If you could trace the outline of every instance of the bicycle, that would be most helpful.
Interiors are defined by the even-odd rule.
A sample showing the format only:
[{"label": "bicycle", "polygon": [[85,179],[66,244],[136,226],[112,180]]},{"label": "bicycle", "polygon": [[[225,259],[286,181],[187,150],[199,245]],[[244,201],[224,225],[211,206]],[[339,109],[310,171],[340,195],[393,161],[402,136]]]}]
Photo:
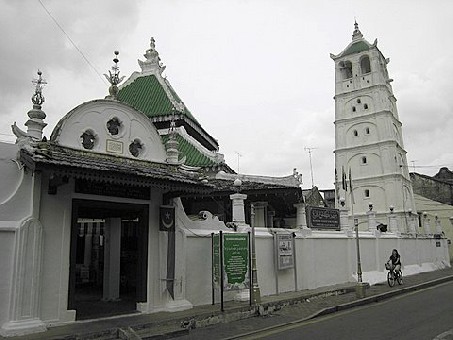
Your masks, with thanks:
[{"label": "bicycle", "polygon": [[393,270],[388,262],[387,264],[386,262],[385,267],[388,271],[387,276],[387,281],[389,286],[392,287],[395,285],[395,280],[400,285],[404,284],[403,283],[403,277],[402,270],[400,270],[397,272],[393,271]]}]

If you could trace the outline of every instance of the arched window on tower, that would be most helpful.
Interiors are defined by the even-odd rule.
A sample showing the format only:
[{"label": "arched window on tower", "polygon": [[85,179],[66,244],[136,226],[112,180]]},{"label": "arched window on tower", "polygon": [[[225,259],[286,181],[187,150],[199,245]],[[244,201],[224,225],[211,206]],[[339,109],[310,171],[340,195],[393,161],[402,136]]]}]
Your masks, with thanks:
[{"label": "arched window on tower", "polygon": [[369,56],[363,56],[360,62],[361,68],[361,73],[364,74],[371,72],[371,69]]},{"label": "arched window on tower", "polygon": [[353,134],[356,138],[358,135],[358,131],[357,130],[353,130]]},{"label": "arched window on tower", "polygon": [[368,109],[368,103],[367,105],[365,102],[364,107],[365,110]]},{"label": "arched window on tower", "polygon": [[368,136],[370,134],[370,130],[369,127],[367,127],[365,128],[365,132]]},{"label": "arched window on tower", "polygon": [[356,107],[354,106],[352,106],[352,112],[356,112]]},{"label": "arched window on tower", "polygon": [[361,159],[361,164],[367,164],[367,157],[365,156],[364,155]]},{"label": "arched window on tower", "polygon": [[364,194],[365,198],[369,198],[370,196],[370,190],[369,189],[365,189],[364,192]]},{"label": "arched window on tower", "polygon": [[341,73],[343,79],[348,79],[352,77],[352,63],[349,61],[341,61],[339,64]]}]

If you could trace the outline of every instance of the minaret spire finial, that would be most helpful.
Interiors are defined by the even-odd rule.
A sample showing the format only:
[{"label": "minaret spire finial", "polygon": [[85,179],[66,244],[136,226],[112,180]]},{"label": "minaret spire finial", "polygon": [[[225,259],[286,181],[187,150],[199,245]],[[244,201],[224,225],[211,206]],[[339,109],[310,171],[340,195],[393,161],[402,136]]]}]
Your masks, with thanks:
[{"label": "minaret spire finial", "polygon": [[105,98],[108,99],[116,99],[118,92],[118,86],[117,86],[124,78],[124,76],[120,77],[119,75],[120,73],[118,64],[119,60],[118,58],[119,52],[120,51],[114,51],[114,55],[115,55],[113,60],[114,64],[111,69],[113,70],[111,72],[109,69],[109,75],[105,74],[103,75],[105,76],[107,80],[111,85],[109,88],[109,92],[111,94]]},{"label": "minaret spire finial", "polygon": [[354,17],[354,29],[352,37],[353,42],[355,40],[361,39],[363,36],[359,29],[359,26],[356,19]]}]

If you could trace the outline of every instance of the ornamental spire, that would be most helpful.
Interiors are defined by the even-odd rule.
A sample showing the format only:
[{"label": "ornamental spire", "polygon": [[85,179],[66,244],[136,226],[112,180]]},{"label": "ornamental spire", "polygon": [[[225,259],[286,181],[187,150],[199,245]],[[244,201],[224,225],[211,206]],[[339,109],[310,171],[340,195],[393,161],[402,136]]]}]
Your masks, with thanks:
[{"label": "ornamental spire", "polygon": [[119,75],[120,73],[118,64],[119,60],[118,58],[119,52],[120,51],[114,51],[114,58],[113,60],[114,64],[111,69],[113,70],[111,72],[109,69],[109,75],[105,74],[103,75],[105,76],[107,80],[111,85],[109,88],[109,92],[111,94],[105,98],[107,99],[112,99],[117,100],[118,88],[117,84],[121,83],[124,78],[124,76],[120,77]]},{"label": "ornamental spire", "polygon": [[144,61],[138,60],[139,65],[142,69],[142,73],[152,73],[157,71],[160,75],[164,71],[166,67],[164,66],[160,59],[159,54],[155,48],[155,41],[154,37],[151,37],[150,42],[150,48],[145,52],[144,57],[147,59]]},{"label": "ornamental spire", "polygon": [[352,38],[353,41],[361,39],[363,36],[359,29],[359,27],[357,22],[355,19],[354,25],[354,29],[353,33]]},{"label": "ornamental spire", "polygon": [[[32,84],[35,85],[35,91],[31,99],[33,104],[33,109],[28,112],[29,120],[24,124],[28,127],[26,135],[30,137],[36,141],[41,141],[44,127],[48,125],[43,121],[46,117],[45,112],[41,110],[43,104],[45,99],[42,93],[43,86],[48,83],[42,78],[42,73],[39,69],[37,72],[38,78],[32,80]],[[16,132],[13,126],[13,131],[18,138],[21,138],[16,134],[17,130]]]},{"label": "ornamental spire", "polygon": [[168,132],[169,137],[166,143],[167,159],[167,163],[172,164],[178,164],[179,162],[179,143],[176,138],[176,134],[177,134],[176,130],[175,117],[173,112],[170,124],[170,126]]}]

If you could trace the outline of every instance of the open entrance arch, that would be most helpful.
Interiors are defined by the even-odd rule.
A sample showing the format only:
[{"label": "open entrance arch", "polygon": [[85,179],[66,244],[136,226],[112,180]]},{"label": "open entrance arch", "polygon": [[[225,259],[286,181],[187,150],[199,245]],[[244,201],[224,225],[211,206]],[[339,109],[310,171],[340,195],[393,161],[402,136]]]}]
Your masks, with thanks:
[{"label": "open entrance arch", "polygon": [[149,225],[148,212],[149,206],[145,204],[116,203],[90,200],[74,199],[72,205],[72,215],[68,309],[76,310],[76,320],[89,319],[134,312],[138,302],[147,302],[147,271],[148,237]]}]

